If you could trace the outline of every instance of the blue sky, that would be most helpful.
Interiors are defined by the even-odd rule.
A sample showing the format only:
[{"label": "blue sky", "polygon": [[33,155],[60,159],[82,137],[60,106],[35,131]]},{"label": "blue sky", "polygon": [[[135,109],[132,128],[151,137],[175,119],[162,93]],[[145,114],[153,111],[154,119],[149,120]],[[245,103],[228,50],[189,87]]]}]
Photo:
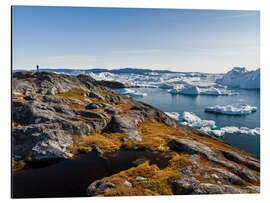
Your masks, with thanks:
[{"label": "blue sky", "polygon": [[259,69],[259,11],[192,10],[117,8],[66,7],[15,6],[12,11],[13,69],[33,69],[37,63],[42,68],[77,68],[81,69],[96,68],[106,68],[110,69],[130,67],[137,68],[166,69],[178,71],[225,72],[236,66],[244,66],[250,69]]}]

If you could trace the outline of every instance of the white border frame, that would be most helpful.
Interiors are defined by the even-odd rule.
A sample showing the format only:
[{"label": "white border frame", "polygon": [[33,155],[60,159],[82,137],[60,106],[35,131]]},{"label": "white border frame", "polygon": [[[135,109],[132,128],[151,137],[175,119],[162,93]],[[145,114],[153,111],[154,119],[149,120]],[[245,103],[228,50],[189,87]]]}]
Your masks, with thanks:
[{"label": "white border frame", "polygon": [[[268,119],[269,108],[268,106],[269,96],[267,87],[270,85],[268,77],[270,76],[269,51],[269,42],[270,34],[269,29],[270,11],[270,7],[267,0],[256,1],[252,0],[226,0],[222,1],[214,0],[165,0],[117,0],[119,1],[111,0],[12,0],[9,2],[5,1],[1,1],[0,11],[1,19],[1,59],[1,86],[1,127],[5,128],[1,132],[1,155],[2,160],[1,169],[1,200],[13,201],[10,198],[10,137],[11,123],[10,119],[11,115],[10,108],[10,81],[11,77],[10,43],[11,36],[10,29],[10,10],[11,5],[33,5],[56,6],[77,6],[100,7],[125,7],[148,8],[164,8],[199,9],[211,9],[250,10],[261,10],[261,110],[261,137],[261,194],[247,195],[215,195],[183,196],[169,196],[147,197],[123,197],[101,198],[61,198],[49,199],[52,202],[87,201],[103,202],[107,201],[120,203],[128,201],[132,202],[145,201],[155,201],[159,202],[172,201],[187,201],[204,203],[217,202],[224,202],[228,203],[229,201],[238,202],[253,202],[257,201],[261,202],[268,201],[269,193],[270,168],[268,155],[270,155],[269,150],[270,137]],[[18,201],[27,202],[36,202],[37,199],[24,199]],[[48,199],[38,199],[40,201],[47,202]]]}]

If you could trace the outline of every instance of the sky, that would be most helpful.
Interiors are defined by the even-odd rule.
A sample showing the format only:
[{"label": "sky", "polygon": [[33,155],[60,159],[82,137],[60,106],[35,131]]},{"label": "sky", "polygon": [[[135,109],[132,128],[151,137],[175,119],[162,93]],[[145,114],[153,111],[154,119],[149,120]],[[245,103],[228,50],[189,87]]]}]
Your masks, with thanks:
[{"label": "sky", "polygon": [[118,8],[64,7],[18,6],[13,6],[12,11],[12,61],[14,69],[34,69],[37,64],[42,68],[66,68],[81,69],[100,68],[115,69],[128,67],[137,68],[147,68],[157,70],[167,70],[178,71],[224,73],[236,66],[245,67],[250,70],[259,69],[260,15],[259,11],[204,10],[158,9]]}]

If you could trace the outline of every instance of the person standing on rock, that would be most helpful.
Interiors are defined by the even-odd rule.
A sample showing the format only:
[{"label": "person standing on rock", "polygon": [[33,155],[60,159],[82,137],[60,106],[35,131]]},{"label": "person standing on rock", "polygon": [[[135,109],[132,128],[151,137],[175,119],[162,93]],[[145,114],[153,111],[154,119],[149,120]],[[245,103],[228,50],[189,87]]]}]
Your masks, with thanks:
[{"label": "person standing on rock", "polygon": [[39,71],[39,65],[36,65],[37,71],[38,73]]}]

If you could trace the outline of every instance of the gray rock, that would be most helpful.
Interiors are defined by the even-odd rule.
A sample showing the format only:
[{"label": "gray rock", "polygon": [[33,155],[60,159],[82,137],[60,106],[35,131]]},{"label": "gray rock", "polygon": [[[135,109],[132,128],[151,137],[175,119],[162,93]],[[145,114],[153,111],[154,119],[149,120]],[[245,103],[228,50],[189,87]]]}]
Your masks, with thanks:
[{"label": "gray rock", "polygon": [[107,113],[112,114],[119,114],[122,110],[118,108],[112,106],[108,106],[103,110]]},{"label": "gray rock", "polygon": [[237,154],[234,152],[228,151],[221,149],[218,150],[225,156],[223,157],[227,157],[226,158],[237,163],[243,163],[245,160],[243,157],[238,154]]},{"label": "gray rock", "polygon": [[94,92],[90,92],[88,96],[91,98],[95,98],[100,100],[104,100],[106,99],[102,96]]},{"label": "gray rock", "polygon": [[219,150],[224,156],[225,157],[228,159],[237,163],[240,163],[245,165],[249,168],[253,170],[260,171],[260,166],[259,162],[252,160],[248,159],[250,158],[244,155],[237,154],[236,152],[228,151],[220,149]]},{"label": "gray rock", "polygon": [[141,176],[137,176],[136,179],[136,180],[141,181],[147,180],[147,178]]},{"label": "gray rock", "polygon": [[132,183],[128,182],[130,181],[125,180],[125,182],[123,184],[129,187],[132,187]]},{"label": "gray rock", "polygon": [[107,125],[107,121],[104,119],[94,119],[96,120],[92,120],[92,121],[88,123],[95,131],[104,129],[106,126]]},{"label": "gray rock", "polygon": [[189,159],[191,161],[194,163],[196,163],[200,160],[200,156],[196,154],[194,154],[190,156]]},{"label": "gray rock", "polygon": [[249,193],[260,193],[260,186],[247,186],[242,189],[244,189]]},{"label": "gray rock", "polygon": [[73,111],[78,115],[79,115],[89,118],[94,118],[103,119],[104,118],[103,114],[94,112],[86,111]]},{"label": "gray rock", "polygon": [[245,191],[241,189],[228,185],[222,185],[206,183],[201,183],[193,177],[192,177],[185,176],[180,179],[173,181],[173,186],[174,194],[178,194],[176,195],[183,194],[238,194],[245,193]]},{"label": "gray rock", "polygon": [[85,109],[90,109],[88,110],[94,109],[98,109],[103,108],[107,105],[104,103],[100,103],[95,102],[91,103],[85,106]]},{"label": "gray rock", "polygon": [[180,179],[178,179],[172,182],[172,183],[174,194],[178,195],[185,194],[193,194],[194,192],[194,188],[200,183],[194,177],[184,176]]},{"label": "gray rock", "polygon": [[87,196],[91,196],[103,194],[105,190],[112,188],[116,187],[115,186],[115,184],[109,181],[104,181],[99,180],[95,181],[89,185],[86,191]]},{"label": "gray rock", "polygon": [[67,150],[67,147],[73,144],[73,140],[71,135],[67,134],[63,129],[62,131],[58,124],[34,124],[24,128],[14,128],[12,134],[13,132],[13,153],[20,154],[24,154],[32,157],[36,160],[58,158],[68,158],[72,156]]},{"label": "gray rock", "polygon": [[246,193],[241,189],[237,188],[227,185],[221,185],[206,183],[201,183],[199,184],[193,188],[193,193],[191,194],[239,194]]},{"label": "gray rock", "polygon": [[104,131],[109,132],[113,132],[126,133],[129,137],[131,139],[136,141],[140,141],[143,139],[138,135],[137,124],[135,120],[127,116],[121,116],[115,115],[117,116],[113,116],[109,124],[105,127]]},{"label": "gray rock", "polygon": [[244,184],[244,183],[241,178],[240,178],[236,175],[228,171],[218,168],[212,168],[212,170],[216,171],[219,175],[221,177],[225,180],[234,185],[236,185],[243,186]]},{"label": "gray rock", "polygon": [[209,155],[213,155],[214,153],[209,147],[204,144],[200,143],[196,141],[185,139],[177,139],[179,140],[174,140],[169,144],[171,148],[172,148],[180,152],[184,152],[192,154],[201,154],[206,156]]},{"label": "gray rock", "polygon": [[193,140],[183,139],[179,139],[177,140],[173,140],[169,145],[171,148],[179,152],[184,152],[192,154],[200,154],[205,156],[208,160],[225,167],[231,171],[238,176],[245,180],[245,181],[253,183],[259,180],[259,176],[255,173],[250,170],[230,161],[230,160],[223,158],[220,154],[215,152],[209,147],[204,144],[198,142]]},{"label": "gray rock", "polygon": [[90,99],[86,98],[84,98],[83,101],[87,103],[92,103],[92,101]]}]

